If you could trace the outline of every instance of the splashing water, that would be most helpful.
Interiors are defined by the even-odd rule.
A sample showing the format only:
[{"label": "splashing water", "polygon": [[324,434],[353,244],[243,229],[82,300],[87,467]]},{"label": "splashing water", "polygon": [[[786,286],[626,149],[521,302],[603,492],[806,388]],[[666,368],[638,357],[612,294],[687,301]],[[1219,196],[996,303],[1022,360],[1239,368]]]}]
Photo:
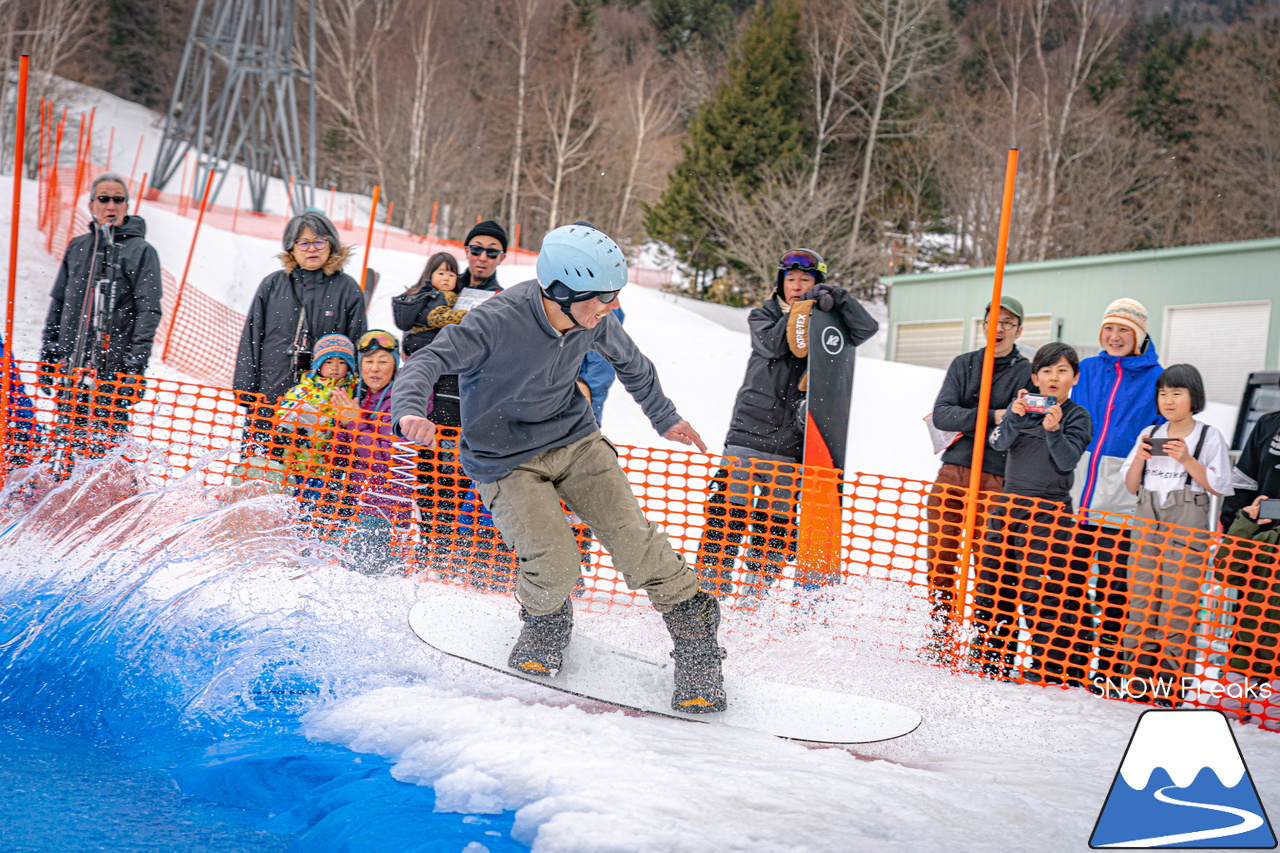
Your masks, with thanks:
[{"label": "splashing water", "polygon": [[[84,839],[111,839],[117,849],[180,850],[409,850],[460,849],[477,840],[490,851],[528,849],[510,840],[511,815],[435,814],[433,789],[395,781],[383,759],[309,742],[300,734],[299,717],[337,699],[379,687],[429,682],[435,668],[428,652],[407,640],[403,620],[418,584],[404,577],[368,577],[345,570],[335,549],[299,537],[289,498],[258,492],[253,483],[233,489],[206,489],[196,473],[158,488],[149,488],[141,467],[116,456],[80,466],[67,482],[55,486],[40,474],[13,478],[0,496],[0,741],[12,774],[41,779],[38,785],[5,785],[5,813],[32,816],[0,829],[4,849],[70,849]],[[84,827],[67,820],[68,802]]]}]

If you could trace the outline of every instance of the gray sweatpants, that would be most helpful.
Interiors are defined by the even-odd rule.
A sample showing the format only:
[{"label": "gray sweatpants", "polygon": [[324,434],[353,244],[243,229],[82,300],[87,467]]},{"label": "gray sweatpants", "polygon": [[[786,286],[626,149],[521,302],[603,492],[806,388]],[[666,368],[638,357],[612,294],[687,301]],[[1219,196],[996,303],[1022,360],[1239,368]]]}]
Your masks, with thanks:
[{"label": "gray sweatpants", "polygon": [[631,589],[645,589],[654,607],[663,614],[698,591],[696,574],[683,557],[673,550],[663,529],[647,520],[618,461],[615,447],[598,432],[564,447],[548,450],[519,466],[494,483],[477,483],[477,489],[507,544],[517,552],[521,569],[516,594],[523,607],[534,617],[555,613],[569,596],[579,576],[581,556],[568,521],[560,505],[560,499],[592,529]]}]

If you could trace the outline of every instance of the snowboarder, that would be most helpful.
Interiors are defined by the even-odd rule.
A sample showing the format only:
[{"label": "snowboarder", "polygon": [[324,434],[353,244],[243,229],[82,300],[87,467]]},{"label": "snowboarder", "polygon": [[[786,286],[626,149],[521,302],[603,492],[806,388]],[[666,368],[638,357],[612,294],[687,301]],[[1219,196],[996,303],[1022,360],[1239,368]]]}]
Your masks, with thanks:
[{"label": "snowboarder", "polygon": [[721,673],[722,648],[716,643],[720,614],[717,599],[699,590],[695,573],[658,526],[645,519],[611,443],[601,434],[586,400],[575,384],[584,353],[593,349],[604,355],[661,436],[706,450],[702,439],[663,393],[654,368],[611,313],[628,278],[624,254],[613,240],[587,223],[579,222],[549,232],[537,260],[537,278],[507,289],[471,311],[462,323],[450,326],[405,364],[393,405],[393,425],[402,436],[421,444],[433,442],[436,426],[425,416],[429,393],[439,375],[455,371],[460,377],[462,436],[459,455],[504,538],[521,557],[517,593],[524,626],[507,662],[513,669],[552,676],[558,671],[572,631],[573,613],[569,596],[580,572],[580,555],[560,499],[593,529],[632,589],[644,589],[673,636],[675,667],[674,709],[692,712],[722,711],[727,705]]},{"label": "snowboarder", "polygon": [[849,292],[825,281],[827,266],[818,253],[799,247],[783,254],[778,263],[772,297],[749,315],[752,349],[743,383],[738,393],[724,447],[725,466],[712,481],[713,494],[707,509],[707,531],[699,558],[703,565],[722,567],[721,576],[726,579],[743,540],[744,529],[750,533],[745,565],[750,573],[764,572],[767,564],[780,565],[795,544],[793,504],[798,494],[798,466],[803,462],[805,442],[808,357],[795,354],[789,331],[815,307],[837,314],[855,348],[875,334],[879,324]]},{"label": "snowboarder", "polygon": [[90,231],[69,242],[54,284],[42,341],[41,360],[54,368],[42,378],[94,389],[74,393],[74,404],[66,400],[59,408],[74,409],[75,441],[72,449],[85,449],[85,437],[93,432],[95,453],[118,441],[128,430],[130,408],[141,394],[140,379],[147,369],[153,340],[161,319],[162,271],[156,250],[145,240],[146,222],[138,216],[128,216],[128,192],[124,179],[107,171],[93,180],[88,207],[92,216]]}]

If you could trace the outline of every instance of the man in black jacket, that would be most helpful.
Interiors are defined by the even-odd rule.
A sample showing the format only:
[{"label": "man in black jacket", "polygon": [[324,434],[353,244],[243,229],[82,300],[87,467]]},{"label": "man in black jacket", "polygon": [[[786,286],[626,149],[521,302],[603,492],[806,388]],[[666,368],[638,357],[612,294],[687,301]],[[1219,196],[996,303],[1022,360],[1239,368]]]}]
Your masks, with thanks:
[{"label": "man in black jacket", "polygon": [[[102,173],[91,184],[89,209],[93,219],[89,232],[70,240],[55,281],[42,340],[41,360],[54,368],[50,376],[97,393],[75,393],[77,449],[83,449],[87,429],[97,433],[92,443],[99,448],[115,443],[128,431],[129,409],[141,391],[140,379],[148,365],[154,337],[161,319],[161,266],[155,249],[145,241],[146,225],[141,217],[127,215],[129,195],[123,179],[112,173]],[[91,407],[97,418],[91,422],[86,417]]]},{"label": "man in black jacket", "polygon": [[[950,618],[964,509],[962,498],[970,483],[984,348],[956,356],[949,367],[934,405],[933,422],[936,429],[958,434],[942,455],[942,465],[936,478],[937,486],[928,500],[927,517],[934,522],[930,531],[938,537],[930,542],[930,595],[936,619]],[[1019,301],[1011,297],[1002,297],[998,314],[992,388],[986,424],[983,434],[984,441],[1001,421],[1020,390],[1030,387],[1031,364],[1016,348],[1016,342],[1021,335],[1024,312]],[[986,492],[1003,491],[1006,452],[987,447],[984,452],[980,489]],[[990,304],[981,327],[985,339],[990,319]]]},{"label": "man in black jacket", "polygon": [[705,566],[719,566],[727,588],[729,573],[747,530],[750,534],[744,568],[753,573],[762,572],[766,562],[780,568],[785,552],[794,549],[794,500],[798,487],[796,474],[804,451],[807,358],[793,354],[788,337],[789,320],[816,307],[840,316],[853,346],[860,345],[878,331],[878,324],[851,294],[825,281],[826,265],[818,254],[806,249],[794,249],[780,257],[772,297],[749,315],[752,349],[744,380],[738,393],[724,449],[725,466],[713,480],[700,562]]}]

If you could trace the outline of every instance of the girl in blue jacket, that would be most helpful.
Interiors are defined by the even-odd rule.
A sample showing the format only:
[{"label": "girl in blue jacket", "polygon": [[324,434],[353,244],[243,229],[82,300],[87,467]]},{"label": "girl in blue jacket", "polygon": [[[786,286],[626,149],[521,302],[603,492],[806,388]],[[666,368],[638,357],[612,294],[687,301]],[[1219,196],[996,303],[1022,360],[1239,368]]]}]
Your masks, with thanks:
[{"label": "girl in blue jacket", "polygon": [[1076,478],[1083,483],[1078,505],[1082,509],[1109,510],[1129,513],[1133,508],[1133,499],[1125,487],[1123,461],[1133,447],[1140,432],[1147,427],[1165,422],[1157,410],[1155,386],[1162,371],[1155,348],[1146,334],[1148,313],[1142,304],[1130,298],[1121,298],[1110,304],[1103,318],[1099,337],[1102,353],[1081,362],[1079,381],[1071,397],[1087,409],[1093,421],[1093,438],[1087,449],[1082,476]]}]

